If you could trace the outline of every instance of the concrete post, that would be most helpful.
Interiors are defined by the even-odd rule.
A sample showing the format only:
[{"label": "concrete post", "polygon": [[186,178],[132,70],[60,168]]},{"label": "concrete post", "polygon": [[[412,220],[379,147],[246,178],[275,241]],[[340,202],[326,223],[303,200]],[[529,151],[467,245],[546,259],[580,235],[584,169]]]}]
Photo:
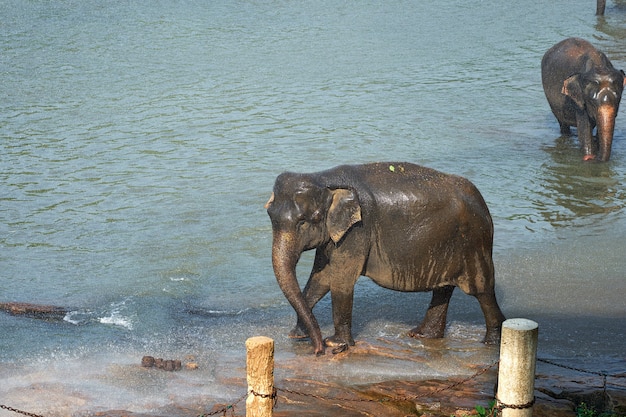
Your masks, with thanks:
[{"label": "concrete post", "polygon": [[272,417],[275,394],[274,389],[274,341],[268,337],[259,336],[250,338],[246,341],[247,357],[247,372],[248,394],[246,401],[246,417]]},{"label": "concrete post", "polygon": [[497,407],[502,408],[501,417],[532,417],[532,406],[534,402],[534,386],[538,332],[538,324],[530,320],[517,318],[504,321],[502,328],[497,397]]}]

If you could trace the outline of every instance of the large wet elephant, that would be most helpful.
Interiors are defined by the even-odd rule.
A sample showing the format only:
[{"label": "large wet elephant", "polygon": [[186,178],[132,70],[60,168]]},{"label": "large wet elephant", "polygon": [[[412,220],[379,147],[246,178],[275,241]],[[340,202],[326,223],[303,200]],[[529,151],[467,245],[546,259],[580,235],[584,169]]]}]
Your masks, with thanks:
[{"label": "large wet elephant", "polygon": [[[616,70],[605,54],[583,39],[575,38],[568,38],[556,44],[544,54],[541,65],[543,86],[545,94],[553,113],[558,120],[562,134],[570,134],[570,126],[576,126],[580,143],[584,153],[584,160],[593,160],[608,161],[610,158],[615,122],[625,82],[624,72]],[[592,132],[597,125],[597,138]]]},{"label": "large wet elephant", "polygon": [[[455,286],[477,298],[486,320],[485,343],[497,343],[504,317],[497,303],[494,288],[494,267],[492,259],[493,226],[488,207],[476,187],[466,179],[408,163],[374,163],[363,165],[346,165],[311,174],[283,173],[277,177],[271,198],[265,206],[272,222],[273,236],[272,258],[275,275],[281,289],[297,313],[299,320],[289,336],[298,338],[310,337],[316,354],[324,354],[324,345],[341,349],[354,344],[351,328],[354,286],[360,275],[367,276],[382,287],[407,292],[432,291],[432,301],[421,324],[410,331],[409,335],[436,338],[444,337],[448,304]],[[324,340],[312,309],[330,291],[335,334]],[[316,248],[314,264],[308,282],[302,292],[296,277],[296,265],[302,252]]]}]

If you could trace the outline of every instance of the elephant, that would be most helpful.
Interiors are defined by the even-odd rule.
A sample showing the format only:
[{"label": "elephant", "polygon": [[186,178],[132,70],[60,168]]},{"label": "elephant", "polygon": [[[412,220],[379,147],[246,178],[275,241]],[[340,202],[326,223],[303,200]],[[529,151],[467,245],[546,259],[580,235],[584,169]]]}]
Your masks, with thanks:
[{"label": "elephant", "polygon": [[[493,224],[487,205],[477,188],[467,179],[409,163],[379,163],[343,165],[315,173],[284,172],[277,177],[269,200],[265,206],[272,223],[272,264],[279,287],[297,314],[297,324],[289,335],[293,338],[310,338],[316,355],[323,355],[327,346],[339,351],[355,344],[352,333],[352,315],[354,288],[359,276],[366,276],[382,287],[403,292],[432,292],[432,298],[422,323],[408,333],[411,337],[443,338],[449,301],[456,286],[478,299],[486,324],[485,343],[498,343],[504,318],[496,299],[492,254]],[[330,291],[335,334],[324,341],[312,308]],[[302,252],[316,249],[312,272],[302,292],[296,276],[296,267]]]},{"label": "elephant", "polygon": [[[580,143],[584,153],[583,161],[593,160],[606,161],[610,159],[615,123],[625,82],[624,72],[615,69],[605,54],[600,51],[587,41],[579,38],[568,38],[551,47],[544,55],[541,62],[542,82],[545,94],[552,111],[559,123],[561,134],[570,134],[570,126],[576,126]],[[593,134],[593,130],[597,125],[597,139]]]}]

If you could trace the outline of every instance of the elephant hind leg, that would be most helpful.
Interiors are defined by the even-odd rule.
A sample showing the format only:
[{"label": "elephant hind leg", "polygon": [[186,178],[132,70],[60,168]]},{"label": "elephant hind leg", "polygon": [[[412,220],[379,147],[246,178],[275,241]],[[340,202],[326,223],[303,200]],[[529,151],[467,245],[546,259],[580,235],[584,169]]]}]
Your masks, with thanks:
[{"label": "elephant hind leg", "polygon": [[501,311],[497,302],[494,291],[487,293],[482,293],[476,295],[485,318],[486,326],[486,332],[484,340],[483,338],[483,343],[488,344],[497,344],[500,342],[501,328],[502,324],[505,319],[505,317]]},{"label": "elephant hind leg", "polygon": [[421,324],[409,332],[409,336],[414,337],[437,338],[443,338],[445,330],[449,303],[455,287],[453,286],[445,286],[433,289],[432,299],[425,316]]}]

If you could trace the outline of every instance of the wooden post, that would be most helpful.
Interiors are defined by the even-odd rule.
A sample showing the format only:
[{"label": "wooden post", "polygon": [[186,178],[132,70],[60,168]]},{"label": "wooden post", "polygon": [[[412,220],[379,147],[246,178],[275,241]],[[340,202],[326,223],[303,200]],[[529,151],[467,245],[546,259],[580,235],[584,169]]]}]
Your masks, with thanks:
[{"label": "wooden post", "polygon": [[504,321],[502,328],[497,397],[497,406],[502,409],[501,417],[532,417],[532,406],[534,402],[534,387],[536,356],[538,336],[538,324],[530,320],[517,318]]},{"label": "wooden post", "polygon": [[247,372],[248,394],[246,402],[246,417],[272,417],[275,394],[274,389],[274,341],[268,337],[259,336],[250,338],[246,341],[247,357]]}]

